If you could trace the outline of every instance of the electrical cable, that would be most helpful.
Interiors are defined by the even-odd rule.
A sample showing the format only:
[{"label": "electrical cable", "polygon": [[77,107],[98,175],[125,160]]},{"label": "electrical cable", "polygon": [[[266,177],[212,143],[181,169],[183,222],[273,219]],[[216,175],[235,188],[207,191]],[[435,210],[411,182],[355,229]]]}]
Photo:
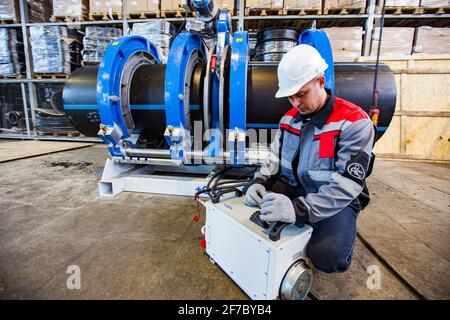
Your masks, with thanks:
[{"label": "electrical cable", "polygon": [[369,112],[369,115],[373,123],[374,123],[376,127],[378,124],[379,113],[380,111],[378,107],[378,96],[379,92],[377,87],[378,75],[379,64],[381,47],[383,27],[384,27],[384,20],[385,14],[386,0],[383,0],[383,4],[381,16],[380,27],[380,31],[379,35],[377,52],[375,70],[374,79],[372,103],[372,107]]}]

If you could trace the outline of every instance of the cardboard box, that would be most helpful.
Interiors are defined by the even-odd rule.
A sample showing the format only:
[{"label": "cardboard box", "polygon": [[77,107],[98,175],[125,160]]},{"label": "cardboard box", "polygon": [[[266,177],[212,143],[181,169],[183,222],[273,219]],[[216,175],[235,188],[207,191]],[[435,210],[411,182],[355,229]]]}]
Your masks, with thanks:
[{"label": "cardboard box", "polygon": [[361,52],[363,39],[362,35],[363,33],[362,27],[333,27],[329,28],[323,28],[322,30],[326,32],[330,40],[333,56],[335,62],[353,62],[361,56]]},{"label": "cardboard box", "polygon": [[253,9],[261,8],[262,9],[268,9],[270,8],[279,9],[283,8],[284,1],[282,0],[247,0],[245,6],[246,8]]},{"label": "cardboard box", "polygon": [[425,7],[450,7],[450,1],[448,0],[421,0],[420,6]]},{"label": "cardboard box", "polygon": [[450,28],[435,28],[424,26],[426,27],[419,27],[417,31],[416,44],[413,49],[413,54],[450,54]]},{"label": "cardboard box", "polygon": [[287,9],[320,9],[322,6],[322,0],[285,0],[284,3],[284,8]]},{"label": "cardboard box", "polygon": [[152,12],[159,11],[160,1],[158,0],[147,0],[147,12]]},{"label": "cardboard box", "polygon": [[20,21],[20,9],[18,0],[0,0],[0,19],[11,20],[16,21],[16,22]]},{"label": "cardboard box", "polygon": [[[401,6],[408,7],[412,7],[419,6],[420,2],[420,0],[386,0],[386,7],[397,7]],[[379,6],[382,7],[383,3],[383,1],[379,0]]]},{"label": "cardboard box", "polygon": [[181,0],[161,0],[161,11],[184,11],[184,8],[182,7]]},{"label": "cardboard box", "polygon": [[89,12],[92,13],[103,12],[107,12],[122,13],[122,0],[90,0],[89,5]]},{"label": "cardboard box", "polygon": [[[412,46],[414,35],[414,28],[404,27],[406,28],[398,27],[384,27],[383,30],[381,46],[380,51],[380,56],[397,56],[412,55]],[[370,55],[376,55],[379,41],[380,28],[378,27],[374,29],[374,33],[372,39],[372,43]]]},{"label": "cardboard box", "polygon": [[366,6],[366,0],[325,0],[324,4],[324,8],[365,8]]},{"label": "cardboard box", "polygon": [[128,0],[127,3],[127,7],[126,9],[128,13],[135,13],[146,12],[147,10],[147,0]]},{"label": "cardboard box", "polygon": [[79,16],[84,15],[88,13],[89,4],[89,0],[52,0],[53,8],[53,16],[61,17],[70,16]]}]

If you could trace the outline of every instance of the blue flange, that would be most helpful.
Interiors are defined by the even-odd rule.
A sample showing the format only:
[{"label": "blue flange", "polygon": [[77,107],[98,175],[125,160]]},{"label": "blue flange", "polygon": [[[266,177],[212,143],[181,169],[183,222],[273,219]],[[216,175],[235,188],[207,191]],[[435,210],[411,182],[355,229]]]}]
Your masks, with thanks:
[{"label": "blue flange", "polygon": [[247,71],[249,57],[248,50],[248,34],[245,30],[239,32],[235,32],[232,46],[232,50],[230,66],[230,83],[229,87],[230,93],[230,98],[229,102],[230,110],[230,124],[229,122],[230,135],[228,138],[230,145],[230,156],[232,165],[244,165],[245,161],[245,137],[246,125]]},{"label": "blue flange", "polygon": [[306,44],[311,46],[317,49],[328,65],[328,69],[324,72],[325,78],[325,88],[329,89],[334,93],[334,63],[333,58],[332,51],[329,39],[325,31],[321,30],[312,29],[308,29],[303,31],[299,39],[299,44]]},{"label": "blue flange", "polygon": [[209,133],[210,133],[210,144],[205,150],[206,157],[220,157],[223,153],[223,145],[224,137],[222,136],[225,131],[225,126],[223,116],[223,109],[221,112],[220,93],[220,78],[224,76],[220,74],[221,65],[224,58],[225,48],[230,45],[232,38],[231,34],[232,30],[231,17],[229,10],[220,10],[218,16],[217,24],[216,28],[217,32],[217,38],[215,54],[217,58],[217,66],[215,71],[211,75],[211,98],[210,102],[211,106],[211,125]]},{"label": "blue flange", "polygon": [[109,148],[111,155],[118,155],[120,152],[117,146],[120,140],[128,138],[131,134],[129,128],[127,128],[123,115],[121,100],[121,79],[124,68],[129,58],[139,52],[147,52],[158,63],[160,63],[156,47],[149,41],[145,38],[140,36],[126,36],[117,39],[110,44],[104,53],[99,68],[97,79],[97,100],[99,113],[101,121],[99,136],[105,143],[109,144]]},{"label": "blue flange", "polygon": [[171,157],[174,159],[184,158],[184,150],[190,147],[190,137],[187,129],[190,127],[189,119],[186,119],[189,101],[185,100],[186,89],[190,79],[187,79],[188,72],[193,71],[187,69],[194,67],[191,65],[193,54],[204,61],[206,60],[206,49],[202,40],[197,34],[191,33],[181,33],[174,40],[170,51],[166,68],[165,89],[164,97],[165,101],[166,121],[167,128],[165,134],[166,141],[171,147]]}]

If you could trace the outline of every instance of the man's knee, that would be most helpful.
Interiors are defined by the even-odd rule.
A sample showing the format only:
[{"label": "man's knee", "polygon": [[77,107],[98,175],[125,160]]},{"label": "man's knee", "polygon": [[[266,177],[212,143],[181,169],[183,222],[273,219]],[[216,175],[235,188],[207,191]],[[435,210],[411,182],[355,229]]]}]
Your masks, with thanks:
[{"label": "man's knee", "polygon": [[315,268],[323,272],[327,273],[346,272],[350,266],[352,257],[352,250],[348,253],[348,247],[346,251],[341,248],[331,246],[321,245],[320,243],[316,243],[309,246],[308,251],[308,256],[311,260],[314,267]]}]

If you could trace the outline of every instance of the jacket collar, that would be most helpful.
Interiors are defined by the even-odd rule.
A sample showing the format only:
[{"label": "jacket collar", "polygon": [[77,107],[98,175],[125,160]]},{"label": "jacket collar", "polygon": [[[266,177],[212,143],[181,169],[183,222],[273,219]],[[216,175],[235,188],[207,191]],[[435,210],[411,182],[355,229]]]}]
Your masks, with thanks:
[{"label": "jacket collar", "polygon": [[308,122],[312,124],[319,129],[323,129],[322,128],[329,117],[333,111],[335,102],[335,97],[333,93],[327,89],[326,90],[327,92],[330,96],[325,104],[318,112],[314,114],[304,118],[300,116],[305,124],[306,123]]}]

